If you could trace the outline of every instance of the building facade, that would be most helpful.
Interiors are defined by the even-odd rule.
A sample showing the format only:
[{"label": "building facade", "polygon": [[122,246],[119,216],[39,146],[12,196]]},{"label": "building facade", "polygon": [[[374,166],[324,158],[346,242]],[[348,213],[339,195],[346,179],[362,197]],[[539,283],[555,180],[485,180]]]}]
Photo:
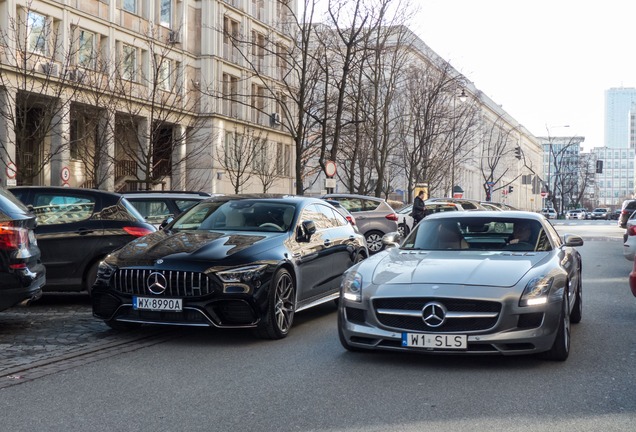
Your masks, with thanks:
[{"label": "building facade", "polygon": [[[286,6],[278,0],[75,0],[43,1],[1,0],[0,5],[0,56],[0,182],[4,185],[67,185],[119,191],[129,189],[189,189],[224,193],[262,190],[266,182],[270,192],[293,192],[293,144],[279,121],[280,99],[270,93],[286,67],[276,57],[264,55],[265,40],[275,38],[281,49],[291,41],[284,29],[285,18],[296,9],[293,1]],[[231,175],[242,163],[246,178],[239,181]],[[241,47],[236,41],[247,40]]]},{"label": "building facade", "polygon": [[605,91],[605,139],[604,146],[611,148],[633,148],[636,144],[636,140],[634,132],[633,117],[636,113],[636,88],[611,88]]},{"label": "building facade", "polygon": [[596,174],[595,189],[595,197],[599,207],[619,208],[623,200],[634,198],[634,162],[635,152],[634,148],[621,148],[599,147],[593,148],[591,152],[597,161],[602,161],[602,172]]}]

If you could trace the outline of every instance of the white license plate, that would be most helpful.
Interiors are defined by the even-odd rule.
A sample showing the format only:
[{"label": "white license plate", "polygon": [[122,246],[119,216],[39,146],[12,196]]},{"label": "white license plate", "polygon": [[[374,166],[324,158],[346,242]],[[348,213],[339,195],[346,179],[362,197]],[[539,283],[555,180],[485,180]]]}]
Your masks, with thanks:
[{"label": "white license plate", "polygon": [[182,299],[168,298],[157,298],[141,297],[133,296],[133,308],[136,310],[169,311],[182,311]]},{"label": "white license plate", "polygon": [[443,334],[429,334],[407,333],[402,333],[402,346],[407,347],[416,347],[432,349],[454,349],[458,350],[467,349],[467,335]]}]

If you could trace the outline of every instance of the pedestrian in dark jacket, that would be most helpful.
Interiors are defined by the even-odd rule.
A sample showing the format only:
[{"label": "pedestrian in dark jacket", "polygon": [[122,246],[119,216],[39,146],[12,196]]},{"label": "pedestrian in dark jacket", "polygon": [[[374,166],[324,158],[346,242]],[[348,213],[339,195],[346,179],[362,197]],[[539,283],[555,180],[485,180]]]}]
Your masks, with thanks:
[{"label": "pedestrian in dark jacket", "polygon": [[420,189],[420,191],[414,200],[412,215],[415,221],[415,226],[424,218],[426,214],[425,210],[424,197],[424,191]]}]

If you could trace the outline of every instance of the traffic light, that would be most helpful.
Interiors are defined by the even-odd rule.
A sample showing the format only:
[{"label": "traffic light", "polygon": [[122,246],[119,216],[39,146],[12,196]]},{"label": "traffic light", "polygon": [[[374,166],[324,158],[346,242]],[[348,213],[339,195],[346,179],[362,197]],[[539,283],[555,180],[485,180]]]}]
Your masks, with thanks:
[{"label": "traffic light", "polygon": [[597,160],[596,163],[596,173],[603,173],[603,160]]},{"label": "traffic light", "polygon": [[514,186],[509,186],[508,189],[508,193],[512,193],[514,188]]},{"label": "traffic light", "polygon": [[515,149],[515,158],[521,160],[522,156],[521,151],[521,147],[519,146],[518,145]]}]

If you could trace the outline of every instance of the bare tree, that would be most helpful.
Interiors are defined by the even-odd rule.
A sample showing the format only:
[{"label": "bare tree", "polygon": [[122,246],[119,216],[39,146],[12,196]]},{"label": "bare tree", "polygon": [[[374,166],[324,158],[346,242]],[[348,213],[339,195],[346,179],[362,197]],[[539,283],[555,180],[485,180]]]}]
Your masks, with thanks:
[{"label": "bare tree", "polygon": [[71,101],[79,90],[70,72],[74,63],[78,61],[78,41],[74,39],[71,48],[64,46],[61,29],[45,16],[33,10],[29,1],[23,12],[9,18],[9,27],[0,30],[0,94],[4,108],[0,112],[0,120],[3,124],[3,132],[0,141],[0,159],[5,167],[13,163],[17,168],[17,184],[34,184],[48,166],[56,177],[61,166],[50,166],[60,161],[63,154],[68,151],[68,123],[71,113]]},{"label": "bare tree", "polygon": [[228,176],[236,194],[242,193],[245,186],[250,181],[250,174],[257,172],[263,167],[261,151],[266,140],[260,133],[256,133],[254,129],[246,127],[235,127],[234,131],[226,131],[224,139],[224,151],[215,153],[215,160],[224,170],[224,174]]},{"label": "bare tree", "polygon": [[559,213],[563,211],[570,201],[568,199],[573,196],[576,196],[583,191],[579,191],[579,176],[580,162],[577,149],[584,138],[579,136],[563,137],[553,137],[549,136],[540,138],[547,142],[548,158],[548,170],[545,185],[548,195],[547,199],[551,204]]}]

